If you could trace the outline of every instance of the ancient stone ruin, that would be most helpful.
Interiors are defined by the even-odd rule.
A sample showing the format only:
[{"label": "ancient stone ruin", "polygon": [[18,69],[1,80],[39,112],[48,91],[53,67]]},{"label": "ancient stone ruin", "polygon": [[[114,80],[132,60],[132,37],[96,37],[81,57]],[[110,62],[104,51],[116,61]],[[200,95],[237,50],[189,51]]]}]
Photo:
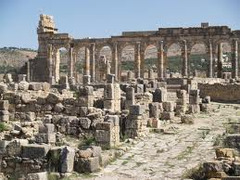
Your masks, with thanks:
[{"label": "ancient stone ruin", "polygon": [[[224,105],[224,103],[240,103],[238,55],[239,51],[240,31],[232,31],[228,26],[209,26],[203,23],[202,27],[186,28],[160,28],[156,31],[138,32],[124,32],[121,36],[99,39],[90,38],[82,39],[75,39],[65,33],[58,33],[52,17],[47,15],[41,15],[37,30],[39,45],[37,58],[29,60],[26,67],[26,74],[19,74],[18,82],[14,82],[10,74],[6,74],[0,85],[0,165],[1,179],[38,180],[73,178],[73,174],[82,179],[87,172],[103,179],[125,178],[124,173],[130,179],[190,179],[199,178],[215,180],[227,180],[240,179],[240,160],[237,154],[232,153],[239,149],[239,121],[227,122],[235,131],[220,137],[225,131],[224,125],[227,116],[236,118],[240,105]],[[191,68],[189,61],[190,51],[197,42],[203,43],[207,50],[207,78],[197,78],[189,73]],[[182,69],[180,77],[172,77],[172,73],[168,69],[166,54],[172,43],[177,43],[181,47],[182,57]],[[121,61],[121,53],[126,45],[132,45],[134,49],[134,71],[128,71],[126,77],[122,76]],[[155,68],[148,69],[145,77],[144,53],[149,44],[157,47],[157,63]],[[223,72],[223,48],[221,43],[226,41],[231,44],[232,64],[231,74]],[[63,73],[60,60],[62,55],[59,50],[64,47],[67,51],[67,72]],[[78,73],[77,68],[77,57],[84,46],[83,73]],[[110,47],[112,55],[111,61],[99,52],[105,46]],[[109,164],[118,158],[122,158],[126,161],[116,161],[116,166],[122,167],[118,170]],[[200,162],[204,164],[197,171],[189,172],[189,170],[196,167]],[[217,147],[213,149],[213,144],[218,142],[217,136],[224,140]],[[135,157],[135,166],[127,165]],[[113,172],[109,178],[108,172]],[[216,149],[215,160],[213,153]],[[177,170],[172,174],[171,169]]]}]

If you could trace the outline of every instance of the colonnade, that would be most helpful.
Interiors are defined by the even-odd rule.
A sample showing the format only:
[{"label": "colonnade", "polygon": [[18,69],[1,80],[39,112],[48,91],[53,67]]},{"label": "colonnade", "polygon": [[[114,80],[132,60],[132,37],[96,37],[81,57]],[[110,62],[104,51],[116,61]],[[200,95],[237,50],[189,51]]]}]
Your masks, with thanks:
[{"label": "colonnade", "polygon": [[[214,44],[210,39],[207,45],[206,43],[208,58],[208,68],[207,77],[211,78],[214,77],[215,72],[214,68],[215,66],[215,56],[218,59],[217,64],[217,77],[221,78],[222,74],[222,54],[223,56],[222,43]],[[87,75],[91,76],[91,81],[94,82],[96,81],[96,68],[97,54],[96,51],[100,50],[96,48],[96,43],[92,43],[85,47],[84,75]],[[134,60],[135,68],[134,70],[136,78],[144,78],[144,54],[147,47],[146,43],[139,42],[135,42],[134,49]],[[157,51],[157,65],[158,77],[160,80],[166,78],[166,55],[169,42],[161,41],[156,44]],[[48,45],[48,56],[49,78],[54,77],[54,81],[58,83],[59,77],[59,70],[60,63],[59,54],[58,50],[54,50],[53,45]],[[116,42],[111,45],[112,56],[111,73],[115,74],[116,80],[120,82],[121,73],[120,62],[122,51],[123,43]],[[191,50],[192,46],[189,47],[188,41],[184,40],[179,43],[181,47],[182,67],[182,77],[189,77],[189,57]],[[77,59],[77,52],[74,51],[74,44],[70,44],[68,50],[68,77],[76,77],[76,70],[75,66]],[[238,40],[234,39],[231,44],[232,58],[232,77],[234,78],[238,77],[238,53],[239,49],[238,44]],[[216,54],[216,48],[218,53]]]}]

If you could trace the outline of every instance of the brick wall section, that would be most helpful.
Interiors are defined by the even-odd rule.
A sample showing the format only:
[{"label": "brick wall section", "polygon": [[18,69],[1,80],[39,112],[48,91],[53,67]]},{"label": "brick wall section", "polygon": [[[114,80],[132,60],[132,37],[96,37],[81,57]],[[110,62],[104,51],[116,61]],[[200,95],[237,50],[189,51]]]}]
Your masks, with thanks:
[{"label": "brick wall section", "polygon": [[200,97],[202,98],[206,96],[210,96],[212,101],[221,102],[240,102],[240,84],[221,84],[217,83],[213,84],[200,84],[199,82],[198,87],[200,90]]}]

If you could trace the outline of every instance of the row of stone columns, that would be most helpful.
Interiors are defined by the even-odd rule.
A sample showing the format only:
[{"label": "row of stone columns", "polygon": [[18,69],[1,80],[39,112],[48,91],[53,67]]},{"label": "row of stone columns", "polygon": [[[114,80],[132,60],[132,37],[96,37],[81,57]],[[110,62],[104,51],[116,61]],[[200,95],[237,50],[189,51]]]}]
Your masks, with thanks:
[{"label": "row of stone columns", "polygon": [[[85,47],[84,75],[91,76],[91,81],[93,82],[95,81],[96,61],[95,44],[91,44],[89,47]],[[60,78],[59,72],[60,60],[58,51],[53,51],[52,45],[48,45],[48,60],[49,76],[49,80],[53,82],[52,78],[53,76],[56,83]],[[138,41],[135,46],[135,52],[134,56],[135,62],[135,78],[144,78],[144,50],[142,44]],[[165,64],[166,52],[164,52],[164,41],[160,41],[158,48],[158,62],[157,66],[158,70],[158,79],[165,79]],[[118,50],[118,43],[114,43],[112,51],[112,58],[111,73],[115,75],[116,80],[119,81],[121,70],[119,66],[119,61],[120,53]],[[189,67],[188,63],[189,61],[189,56],[190,52],[187,46],[187,41],[183,41],[182,57],[183,61],[182,62],[182,77],[188,77]],[[234,78],[238,77],[238,41],[233,39],[232,52],[232,66],[233,70],[232,73],[232,77]],[[77,55],[73,52],[73,48],[71,45],[68,51],[69,62],[68,60],[68,77],[76,77],[76,72],[75,67]],[[213,78],[214,56],[213,46],[211,41],[209,41],[209,47],[208,51],[209,57],[208,77]],[[218,46],[218,62],[217,77],[222,78],[222,56],[223,54],[221,42]]]}]

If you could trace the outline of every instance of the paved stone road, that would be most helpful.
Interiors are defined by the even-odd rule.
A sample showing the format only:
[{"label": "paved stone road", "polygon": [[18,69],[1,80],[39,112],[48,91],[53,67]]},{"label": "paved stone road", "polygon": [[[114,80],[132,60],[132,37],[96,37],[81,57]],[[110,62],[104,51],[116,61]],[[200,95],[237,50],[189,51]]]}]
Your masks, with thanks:
[{"label": "paved stone road", "polygon": [[98,180],[176,180],[181,179],[183,173],[192,168],[197,166],[198,164],[207,160],[211,160],[215,155],[213,145],[217,137],[225,132],[224,122],[227,122],[229,118],[240,118],[236,109],[240,107],[239,105],[227,105],[214,103],[214,106],[217,112],[213,112],[209,114],[200,114],[196,115],[195,123],[192,125],[184,125],[179,123],[175,123],[166,125],[166,128],[170,128],[177,133],[164,134],[156,133],[151,133],[140,141],[121,157],[109,165],[100,172],[96,173],[96,177],[91,179]]}]

